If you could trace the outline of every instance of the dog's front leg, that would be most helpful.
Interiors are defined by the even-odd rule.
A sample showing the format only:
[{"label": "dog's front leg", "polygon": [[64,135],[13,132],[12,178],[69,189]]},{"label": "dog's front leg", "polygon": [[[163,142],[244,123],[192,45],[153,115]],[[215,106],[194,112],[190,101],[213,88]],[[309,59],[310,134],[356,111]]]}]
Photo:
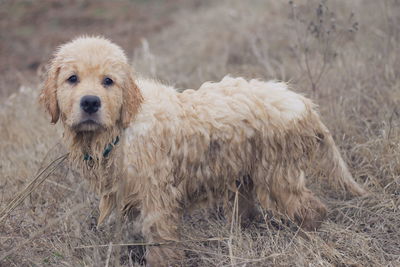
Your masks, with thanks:
[{"label": "dog's front leg", "polygon": [[143,223],[142,232],[147,242],[154,243],[147,247],[146,260],[147,266],[157,267],[160,266],[182,266],[182,261],[184,257],[184,253],[179,247],[177,242],[180,238],[179,228],[180,228],[182,217],[182,209],[180,206],[179,201],[173,200],[172,194],[167,194],[164,191],[161,196],[152,199],[149,197],[145,203],[142,212]]},{"label": "dog's front leg", "polygon": [[116,204],[115,198],[115,194],[116,193],[112,192],[103,195],[100,200],[99,209],[100,214],[98,220],[98,225],[101,225],[105,218],[107,218],[111,212],[114,208]]}]

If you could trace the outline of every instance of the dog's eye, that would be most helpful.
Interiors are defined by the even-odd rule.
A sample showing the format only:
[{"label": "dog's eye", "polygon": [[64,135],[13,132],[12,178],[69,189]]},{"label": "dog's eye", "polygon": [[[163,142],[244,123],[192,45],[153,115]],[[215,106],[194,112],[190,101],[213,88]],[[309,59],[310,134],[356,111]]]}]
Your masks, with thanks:
[{"label": "dog's eye", "polygon": [[77,75],[73,75],[71,76],[66,80],[71,84],[76,84],[78,82],[78,78]]},{"label": "dog's eye", "polygon": [[105,79],[104,77],[103,84],[105,86],[111,86],[114,82],[111,78],[107,77]]}]

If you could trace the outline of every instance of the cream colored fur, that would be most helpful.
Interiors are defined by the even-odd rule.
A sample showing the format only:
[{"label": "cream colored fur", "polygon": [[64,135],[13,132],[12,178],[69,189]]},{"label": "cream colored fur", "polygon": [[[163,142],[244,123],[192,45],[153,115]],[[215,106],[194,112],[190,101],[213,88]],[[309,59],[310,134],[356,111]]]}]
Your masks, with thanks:
[{"label": "cream colored fur", "polygon": [[[273,81],[267,82],[226,76],[221,82],[203,84],[198,90],[186,90],[180,94],[173,88],[151,80],[134,78],[123,53],[118,47],[105,39],[84,37],[77,39],[61,47],[56,54],[41,96],[41,101],[50,113],[55,123],[60,117],[65,127],[64,140],[69,149],[71,163],[89,180],[101,197],[99,224],[116,207],[141,223],[143,236],[149,241],[179,240],[179,228],[182,212],[200,205],[223,205],[229,213],[233,196],[239,192],[239,213],[243,220],[255,214],[257,205],[286,214],[306,229],[314,229],[320,224],[326,213],[326,208],[305,186],[305,170],[315,161],[322,165],[330,179],[357,196],[364,194],[364,190],[355,183],[338,151],[328,130],[322,123],[312,102],[301,95],[289,90],[287,84]],[[77,103],[82,96],[90,93],[100,96],[103,104],[98,119],[100,124],[99,128],[79,131],[72,127],[82,116]],[[158,266],[179,262],[182,257],[182,252],[169,246],[150,247],[146,258],[149,265]],[[63,82],[72,71],[80,76],[81,82],[74,88]],[[115,88],[104,88],[99,81],[105,75],[111,75],[116,79]],[[117,135],[121,140],[106,158],[102,155],[104,148],[115,140]],[[92,155],[92,160],[82,160],[85,153]]]}]

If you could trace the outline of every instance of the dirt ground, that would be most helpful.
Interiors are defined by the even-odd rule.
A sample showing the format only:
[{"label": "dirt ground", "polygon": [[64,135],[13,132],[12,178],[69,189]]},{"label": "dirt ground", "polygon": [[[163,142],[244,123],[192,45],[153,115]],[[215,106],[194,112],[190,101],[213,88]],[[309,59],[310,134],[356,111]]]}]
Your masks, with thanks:
[{"label": "dirt ground", "polygon": [[[205,81],[218,81],[227,74],[249,78],[288,80],[292,89],[309,97],[319,106],[321,117],[331,131],[355,179],[371,193],[367,197],[351,198],[329,185],[329,181],[318,175],[318,170],[309,170],[308,184],[329,208],[328,218],[317,232],[304,232],[280,216],[265,210],[265,217],[243,228],[235,224],[230,225],[216,210],[202,211],[184,217],[183,239],[188,241],[178,248],[184,250],[187,256],[181,266],[400,266],[400,27],[400,2],[396,0],[367,0],[345,1],[308,0],[292,1],[256,0],[247,1],[233,0],[210,1],[190,0],[129,0],[106,1],[68,0],[18,1],[2,0],[0,7],[0,212],[33,178],[39,169],[63,153],[63,147],[59,143],[62,130],[60,125],[52,126],[36,102],[40,84],[47,63],[57,46],[79,35],[104,35],[124,48],[138,75],[153,77],[181,89],[196,88]],[[120,225],[113,216],[102,227],[96,228],[98,199],[80,177],[64,164],[0,223],[0,266],[140,266],[143,262],[144,247],[131,244],[143,241],[134,222],[125,221]],[[208,238],[217,239],[213,241],[201,241]]]},{"label": "dirt ground", "polygon": [[0,11],[0,70],[2,76],[0,96],[4,97],[17,90],[21,84],[30,85],[38,82],[37,75],[40,66],[47,63],[57,46],[75,37],[82,35],[101,35],[113,40],[123,47],[128,54],[132,53],[142,39],[157,33],[172,23],[171,16],[180,10],[196,5],[201,5],[201,2],[176,0],[160,1],[129,1],[125,0],[111,1],[92,1],[76,0],[58,1],[54,0],[32,1],[2,1]]}]

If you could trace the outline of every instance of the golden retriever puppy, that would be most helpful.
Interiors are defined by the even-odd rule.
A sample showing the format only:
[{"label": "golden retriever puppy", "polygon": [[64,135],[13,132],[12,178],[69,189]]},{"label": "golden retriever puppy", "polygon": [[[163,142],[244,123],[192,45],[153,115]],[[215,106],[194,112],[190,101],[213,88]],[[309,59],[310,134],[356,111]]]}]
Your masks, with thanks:
[{"label": "golden retriever puppy", "polygon": [[[325,205],[306,188],[304,170],[314,162],[320,164],[330,178],[355,195],[361,195],[365,192],[352,178],[328,130],[321,121],[312,102],[306,98],[289,90],[286,84],[228,77],[217,83],[206,82],[197,90],[189,90],[179,93],[173,88],[153,81],[135,78],[124,53],[118,46],[105,39],[96,37],[81,37],[60,47],[55,54],[40,96],[40,101],[50,114],[52,123],[62,120],[65,131],[63,137],[69,152],[69,160],[90,182],[101,197],[99,224],[116,208],[133,217],[141,223],[143,236],[150,242],[158,242],[179,240],[179,230],[182,212],[201,203],[212,205],[223,204],[229,213],[231,197],[236,195],[241,219],[251,218],[259,203],[263,209],[271,209],[283,213],[306,229],[315,229],[322,221],[326,213]],[[178,263],[183,256],[182,252],[169,246],[154,246],[147,249],[146,260],[148,265],[161,266]]]}]

